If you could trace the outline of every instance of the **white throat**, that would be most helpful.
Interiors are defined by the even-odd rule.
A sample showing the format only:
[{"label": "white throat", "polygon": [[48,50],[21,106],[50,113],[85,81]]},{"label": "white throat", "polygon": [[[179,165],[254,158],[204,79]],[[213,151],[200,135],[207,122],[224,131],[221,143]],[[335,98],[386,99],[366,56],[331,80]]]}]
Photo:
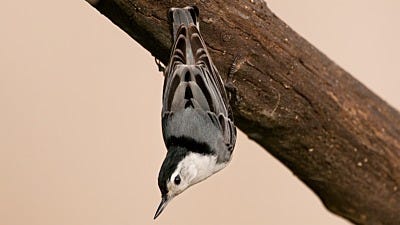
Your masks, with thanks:
[{"label": "white throat", "polygon": [[188,177],[192,177],[191,182],[190,180],[191,185],[192,185],[201,181],[224,168],[227,164],[228,163],[217,163],[217,156],[213,155],[206,155],[190,152],[178,165],[178,169],[179,167],[184,168],[186,168],[188,173]]}]

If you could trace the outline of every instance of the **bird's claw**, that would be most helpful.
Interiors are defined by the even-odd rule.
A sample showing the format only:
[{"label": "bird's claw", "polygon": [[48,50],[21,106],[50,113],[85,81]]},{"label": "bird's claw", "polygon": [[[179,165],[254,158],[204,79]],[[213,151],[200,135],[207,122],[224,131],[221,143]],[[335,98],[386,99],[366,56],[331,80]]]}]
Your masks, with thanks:
[{"label": "bird's claw", "polygon": [[235,55],[229,71],[227,77],[227,82],[229,82],[233,80],[233,75],[239,70],[240,66],[242,63],[239,62],[240,55],[236,55],[236,57]]},{"label": "bird's claw", "polygon": [[155,57],[154,60],[155,58],[155,62],[158,68],[159,72],[163,72],[164,74],[165,70],[165,66],[161,63],[161,61]]},{"label": "bird's claw", "polygon": [[227,76],[227,80],[224,85],[226,90],[228,94],[229,100],[232,105],[236,105],[239,102],[238,89],[234,84],[233,79],[233,75],[239,70],[239,66],[243,63],[239,62],[240,55],[236,55],[233,60],[232,64],[230,68]]}]

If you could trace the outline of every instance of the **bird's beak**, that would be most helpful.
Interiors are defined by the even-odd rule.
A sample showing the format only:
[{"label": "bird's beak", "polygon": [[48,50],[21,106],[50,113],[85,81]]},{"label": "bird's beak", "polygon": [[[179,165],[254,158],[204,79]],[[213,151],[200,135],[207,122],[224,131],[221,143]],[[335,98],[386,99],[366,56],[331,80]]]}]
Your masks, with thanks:
[{"label": "bird's beak", "polygon": [[156,212],[154,218],[155,219],[159,216],[167,205],[169,201],[169,199],[167,195],[165,196],[163,196],[160,204],[158,207]]}]

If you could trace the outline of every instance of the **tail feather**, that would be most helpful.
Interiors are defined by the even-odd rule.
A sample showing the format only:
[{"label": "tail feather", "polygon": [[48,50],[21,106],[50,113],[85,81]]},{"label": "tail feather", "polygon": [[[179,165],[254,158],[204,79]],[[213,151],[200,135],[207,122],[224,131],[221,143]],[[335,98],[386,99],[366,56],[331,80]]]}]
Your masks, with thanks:
[{"label": "tail feather", "polygon": [[179,29],[183,23],[184,27],[189,27],[190,23],[194,25],[199,29],[198,19],[199,11],[197,7],[195,6],[190,6],[183,8],[171,8],[168,13],[169,17],[169,18],[172,22],[171,21],[172,27],[172,32],[173,42],[175,42],[179,34]]},{"label": "tail feather", "polygon": [[174,45],[173,49],[171,53],[171,58],[175,60],[174,63],[181,63],[189,65],[193,65],[196,64],[196,56],[198,48],[202,48],[206,47],[202,45],[195,45],[200,42],[198,41],[194,43],[191,41],[193,34],[199,34],[196,36],[200,36],[199,32],[199,28],[198,19],[199,12],[197,8],[193,6],[194,7],[176,8],[171,8],[169,11],[169,18],[171,22],[172,26],[172,33]]}]

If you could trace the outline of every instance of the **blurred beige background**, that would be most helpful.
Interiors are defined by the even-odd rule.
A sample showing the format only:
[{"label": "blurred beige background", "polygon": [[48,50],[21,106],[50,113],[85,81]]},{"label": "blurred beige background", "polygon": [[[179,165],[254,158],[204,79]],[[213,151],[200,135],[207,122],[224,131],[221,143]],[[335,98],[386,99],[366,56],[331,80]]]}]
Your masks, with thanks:
[{"label": "blurred beige background", "polygon": [[[187,191],[172,202],[157,221],[151,220],[161,197],[157,184],[157,174],[166,151],[162,139],[160,121],[162,77],[149,53],[84,1],[3,1],[0,11],[0,225],[72,225],[199,224],[277,224],[338,225],[349,223],[328,212],[316,196],[289,171],[262,149],[240,133],[233,161],[225,170]],[[346,1],[324,1],[314,0],[294,1],[270,0],[267,5],[293,28],[396,108],[400,108],[399,88],[400,16],[400,1]]]}]

